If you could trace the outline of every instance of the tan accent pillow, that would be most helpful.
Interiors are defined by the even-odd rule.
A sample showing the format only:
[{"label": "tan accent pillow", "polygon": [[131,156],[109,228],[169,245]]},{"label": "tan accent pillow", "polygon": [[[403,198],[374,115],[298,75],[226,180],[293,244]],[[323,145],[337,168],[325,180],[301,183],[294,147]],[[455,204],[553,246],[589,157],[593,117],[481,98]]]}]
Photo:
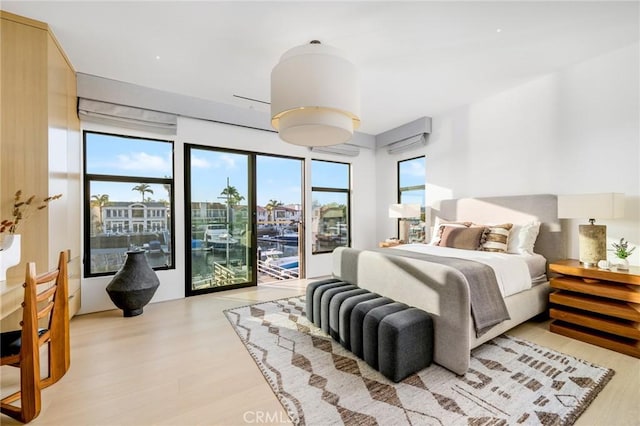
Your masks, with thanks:
[{"label": "tan accent pillow", "polygon": [[470,250],[477,250],[480,246],[485,231],[485,227],[472,227],[468,228],[464,227],[460,227],[442,226],[442,231],[440,240],[437,246],[439,246]]},{"label": "tan accent pillow", "polygon": [[485,240],[482,242],[480,250],[491,252],[500,252],[505,253],[507,252],[509,235],[514,224],[508,223],[504,224],[494,225],[480,225],[486,227],[487,231],[485,234]]},{"label": "tan accent pillow", "polygon": [[462,227],[468,227],[472,225],[472,222],[468,221],[450,221],[436,216],[432,233],[431,239],[429,243],[431,245],[437,245],[440,240],[441,235],[443,226]]}]

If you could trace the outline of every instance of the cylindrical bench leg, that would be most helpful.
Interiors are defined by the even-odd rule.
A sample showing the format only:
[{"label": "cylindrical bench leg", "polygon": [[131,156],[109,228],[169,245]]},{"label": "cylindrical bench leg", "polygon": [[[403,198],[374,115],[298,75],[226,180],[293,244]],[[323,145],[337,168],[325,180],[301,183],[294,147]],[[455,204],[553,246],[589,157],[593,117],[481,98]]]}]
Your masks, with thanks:
[{"label": "cylindrical bench leg", "polygon": [[378,329],[378,370],[386,377],[395,382],[399,382],[414,373],[430,365],[433,357],[433,322],[431,316],[424,311],[417,308],[410,308],[405,310],[388,315],[381,320]]},{"label": "cylindrical bench leg", "polygon": [[340,282],[340,280],[336,278],[327,279],[316,281],[308,283],[305,293],[306,309],[306,313],[307,319],[311,322],[313,322],[313,295],[316,289],[324,285],[329,284]]},{"label": "cylindrical bench leg", "polygon": [[388,315],[404,310],[408,308],[406,304],[398,302],[395,302],[377,307],[369,311],[366,315],[363,322],[363,358],[368,365],[375,369],[378,369],[379,329],[380,322]]},{"label": "cylindrical bench leg", "polygon": [[355,306],[351,314],[350,323],[350,343],[351,351],[358,357],[363,358],[363,325],[364,319],[367,313],[374,308],[394,302],[392,299],[385,297],[378,297],[380,298],[373,299],[359,303]]},{"label": "cylindrical bench leg", "polygon": [[346,350],[351,350],[351,318],[353,310],[359,303],[370,300],[380,298],[381,296],[375,293],[370,293],[368,292],[361,295],[350,297],[341,304],[339,312],[339,335],[340,343]]}]

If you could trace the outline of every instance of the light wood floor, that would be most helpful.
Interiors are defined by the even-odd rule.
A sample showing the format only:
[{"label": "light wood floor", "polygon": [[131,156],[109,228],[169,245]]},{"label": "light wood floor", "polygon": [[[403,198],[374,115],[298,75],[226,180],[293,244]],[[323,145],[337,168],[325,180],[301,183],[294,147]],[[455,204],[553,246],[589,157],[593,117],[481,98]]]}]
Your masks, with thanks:
[{"label": "light wood floor", "polygon": [[[79,316],[71,321],[72,363],[69,372],[59,383],[43,391],[43,410],[33,425],[79,426],[92,425],[218,425],[263,424],[266,418],[273,423],[287,424],[288,419],[274,394],[223,314],[223,310],[256,302],[304,294],[305,280],[237,290],[148,305],[141,317],[123,318],[119,310]],[[550,333],[547,322],[529,322],[513,330],[511,334],[615,370],[615,376],[586,411],[578,420],[577,425],[640,425],[640,360]],[[16,369],[2,366],[2,395],[6,395],[17,383]],[[5,416],[0,416],[1,425],[20,424]]]}]

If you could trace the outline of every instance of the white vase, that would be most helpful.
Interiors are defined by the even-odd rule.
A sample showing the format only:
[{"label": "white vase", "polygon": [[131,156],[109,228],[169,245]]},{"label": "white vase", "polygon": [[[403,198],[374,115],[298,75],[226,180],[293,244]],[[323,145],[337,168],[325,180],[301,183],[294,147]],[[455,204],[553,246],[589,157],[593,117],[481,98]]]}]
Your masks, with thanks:
[{"label": "white vase", "polygon": [[19,234],[9,234],[4,237],[0,250],[0,281],[6,281],[6,273],[7,269],[20,263],[21,251],[21,239]]},{"label": "white vase", "polygon": [[626,259],[617,258],[616,263],[616,268],[620,270],[628,270],[629,268],[629,261],[625,258]]}]

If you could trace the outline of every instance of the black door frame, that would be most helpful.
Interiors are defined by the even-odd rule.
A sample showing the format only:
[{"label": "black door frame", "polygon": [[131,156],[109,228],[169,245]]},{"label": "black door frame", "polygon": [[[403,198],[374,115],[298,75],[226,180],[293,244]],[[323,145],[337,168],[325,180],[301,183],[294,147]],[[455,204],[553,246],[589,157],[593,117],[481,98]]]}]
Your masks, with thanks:
[{"label": "black door frame", "polygon": [[[299,268],[299,278],[306,276],[306,207],[306,169],[306,159],[302,157],[297,157],[293,156],[269,153],[264,153],[256,152],[255,156],[272,157],[286,159],[297,160],[301,162],[300,178],[301,188],[301,198],[302,216],[300,220],[299,228],[302,232],[298,236]],[[254,175],[257,175],[257,161],[254,161],[255,166]],[[257,220],[257,205],[254,204],[254,212]],[[256,183],[256,197],[257,199],[257,181]],[[256,236],[256,251],[257,249],[257,234]],[[256,224],[256,235],[257,233],[257,222]]]},{"label": "black door frame", "polygon": [[[184,163],[185,169],[184,178],[185,234],[185,297],[193,296],[215,292],[247,287],[253,286],[257,286],[257,251],[256,196],[256,175],[255,171],[256,163],[256,153],[248,151],[194,144],[184,143]],[[251,266],[251,281],[244,283],[194,290],[192,287],[191,274],[192,270],[191,247],[191,229],[192,225],[191,212],[191,151],[194,149],[221,152],[225,152],[235,154],[246,155],[248,160],[248,213],[251,217],[251,248],[247,266]]]}]

